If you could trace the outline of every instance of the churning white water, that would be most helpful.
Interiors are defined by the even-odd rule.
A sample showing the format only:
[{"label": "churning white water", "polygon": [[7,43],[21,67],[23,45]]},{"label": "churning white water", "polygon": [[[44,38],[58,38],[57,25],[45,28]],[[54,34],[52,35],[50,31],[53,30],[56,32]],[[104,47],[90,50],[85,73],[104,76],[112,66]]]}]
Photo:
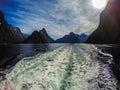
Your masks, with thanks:
[{"label": "churning white water", "polygon": [[[39,54],[33,57],[29,58],[25,58],[18,63],[10,73],[6,76],[6,80],[2,81],[0,84],[0,90],[117,90],[117,81],[114,77],[110,68],[110,64],[112,61],[112,56],[108,54],[105,54],[99,51],[97,48],[93,47],[93,45],[81,45],[77,44],[69,45],[71,44],[66,44],[52,51],[47,52],[42,54]],[[98,55],[102,54],[101,55],[101,56]],[[5,89],[8,88],[10,89]]]}]

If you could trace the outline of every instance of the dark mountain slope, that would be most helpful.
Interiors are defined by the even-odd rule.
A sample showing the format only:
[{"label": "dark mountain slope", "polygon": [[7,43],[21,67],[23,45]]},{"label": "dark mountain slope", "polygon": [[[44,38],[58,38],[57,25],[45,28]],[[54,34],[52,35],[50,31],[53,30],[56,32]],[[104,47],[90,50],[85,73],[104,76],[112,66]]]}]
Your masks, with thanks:
[{"label": "dark mountain slope", "polygon": [[56,43],[80,43],[80,36],[78,34],[74,34],[72,31],[69,35],[65,35],[65,36],[61,38],[56,40]]},{"label": "dark mountain slope", "polygon": [[19,28],[15,27],[14,27],[6,22],[5,17],[4,19],[4,15],[2,11],[0,11],[0,44],[9,43],[19,43],[23,41],[25,39],[22,33]]},{"label": "dark mountain slope", "polygon": [[54,41],[47,33],[45,29],[43,27],[43,29],[38,32],[39,31],[35,31],[23,42],[26,43],[37,43],[35,44],[40,43],[53,43]]},{"label": "dark mountain slope", "polygon": [[120,44],[120,0],[109,0],[107,5],[105,9],[103,11],[100,16],[100,23],[97,29],[91,34],[86,43],[90,43],[103,44]]}]

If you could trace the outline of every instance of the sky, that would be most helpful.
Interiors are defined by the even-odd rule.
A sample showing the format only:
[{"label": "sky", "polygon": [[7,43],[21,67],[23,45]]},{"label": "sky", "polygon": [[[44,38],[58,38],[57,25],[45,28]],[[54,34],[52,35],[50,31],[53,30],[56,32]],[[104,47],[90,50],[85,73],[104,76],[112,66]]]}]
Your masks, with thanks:
[{"label": "sky", "polygon": [[[101,8],[96,8],[95,5],[99,5],[101,4],[92,2],[95,0],[0,0],[0,10],[2,10],[4,12],[5,16],[5,18],[9,24],[13,24],[12,25],[20,28],[23,33],[30,34],[35,30],[40,30],[43,28],[45,28],[50,36],[55,39],[62,37],[67,34],[71,32],[73,32],[79,34],[84,33],[89,34],[91,33],[98,27],[99,23],[99,16],[105,6]],[[102,3],[102,0],[98,0],[101,1]]]}]

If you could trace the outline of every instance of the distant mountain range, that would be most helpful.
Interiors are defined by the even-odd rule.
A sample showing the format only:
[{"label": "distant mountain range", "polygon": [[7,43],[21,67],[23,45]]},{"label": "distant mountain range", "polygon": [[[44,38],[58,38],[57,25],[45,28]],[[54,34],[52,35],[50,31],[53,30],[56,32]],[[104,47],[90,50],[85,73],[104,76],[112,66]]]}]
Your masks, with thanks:
[{"label": "distant mountain range", "polygon": [[98,27],[89,37],[85,34],[84,33],[80,35],[76,34],[72,32],[70,34],[63,36],[65,37],[60,38],[55,41],[49,36],[44,28],[43,29],[39,31],[35,31],[30,35],[23,34],[19,28],[17,27],[15,27],[7,23],[4,17],[4,15],[2,11],[0,11],[0,44],[15,43],[84,43],[84,42],[88,43],[105,44],[120,44],[120,0],[109,0],[107,5],[105,9],[103,11],[100,16],[100,23]]},{"label": "distant mountain range", "polygon": [[105,44],[120,44],[120,0],[109,0],[107,5],[105,9],[103,11],[100,16],[100,23],[98,27],[90,36],[86,42],[86,43],[90,43]]},{"label": "distant mountain range", "polygon": [[83,34],[79,35],[72,32],[68,35],[65,35],[65,36],[61,38],[56,40],[55,42],[58,43],[83,43],[87,40],[88,36],[85,34]]},{"label": "distant mountain range", "polygon": [[63,37],[59,39],[58,39],[55,41],[50,37],[44,27],[42,30],[38,31],[34,31],[31,35],[23,34],[19,28],[17,27],[15,27],[7,23],[4,17],[4,15],[2,11],[0,11],[0,44],[4,44],[15,43],[19,43],[17,44],[22,43],[30,43],[34,44],[43,43],[82,43],[86,41],[88,37],[87,35],[83,34],[79,35],[72,32],[68,35],[66,35]]},{"label": "distant mountain range", "polygon": [[20,44],[18,43],[53,43],[54,41],[47,33],[45,29],[44,28],[38,32],[39,31],[34,31],[31,35],[23,34],[19,28],[17,27],[15,27],[7,23],[4,17],[4,15],[2,11],[0,11],[0,44],[5,44],[16,43]]}]

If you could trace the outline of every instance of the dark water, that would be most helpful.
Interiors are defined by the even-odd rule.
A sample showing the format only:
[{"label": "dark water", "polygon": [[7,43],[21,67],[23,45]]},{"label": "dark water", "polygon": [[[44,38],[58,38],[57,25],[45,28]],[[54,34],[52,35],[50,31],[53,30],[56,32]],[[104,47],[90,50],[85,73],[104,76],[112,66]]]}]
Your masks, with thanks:
[{"label": "dark water", "polygon": [[[120,83],[119,85],[120,79],[120,46],[116,45],[96,45],[76,44],[30,44],[24,45],[26,44],[22,44],[18,45],[1,45],[0,52],[0,57],[1,61],[0,63],[2,68],[7,65],[8,66],[12,66],[19,62],[14,68],[11,72],[8,72],[11,70],[5,69],[8,70],[7,74],[4,69],[3,68],[3,72],[9,76],[7,77],[0,72],[1,77],[2,75],[2,80],[7,80],[7,82],[10,82],[14,84],[13,79],[18,80],[14,83],[17,83],[19,81],[20,82],[24,84],[22,80],[24,80],[23,77],[27,80],[26,82],[30,83],[32,78],[32,82],[31,85],[34,85],[35,83],[37,79],[39,83],[43,78],[44,83],[41,83],[46,85],[47,84],[46,79],[48,80],[51,86],[49,87],[53,86],[58,85],[57,89],[53,89],[57,90],[106,90],[120,90]],[[32,58],[28,58],[28,60],[24,60],[20,62],[19,61],[24,57],[27,57],[37,55],[35,54],[39,53],[38,55]],[[72,88],[70,87],[74,87],[77,89],[64,89],[67,88]],[[67,82],[69,82],[70,85],[67,85]],[[6,85],[3,82],[2,86]],[[41,53],[45,53],[42,56]],[[48,90],[53,90],[51,89],[45,89]],[[51,76],[52,77],[54,78],[52,80]],[[44,74],[46,75],[44,78]],[[39,86],[38,84],[36,87]],[[89,87],[89,89],[86,88]],[[61,77],[64,76],[66,77]],[[79,85],[78,83],[79,80]],[[18,84],[20,87],[19,83]],[[82,88],[85,87],[84,89]],[[58,84],[59,81],[59,85]]]},{"label": "dark water", "polygon": [[7,66],[11,66],[15,65],[18,61],[25,57],[28,57],[33,56],[40,52],[44,53],[44,52],[55,49],[56,48],[60,46],[60,44],[52,44],[54,45],[48,44],[12,44],[10,45],[0,45],[0,67],[3,68]]},{"label": "dark water", "polygon": [[120,46],[118,45],[102,45],[104,46],[100,45],[97,45],[97,47],[101,49],[102,52],[108,53],[112,55],[113,57],[112,67],[111,65],[112,68],[111,68],[113,72],[118,81],[120,82]]}]

